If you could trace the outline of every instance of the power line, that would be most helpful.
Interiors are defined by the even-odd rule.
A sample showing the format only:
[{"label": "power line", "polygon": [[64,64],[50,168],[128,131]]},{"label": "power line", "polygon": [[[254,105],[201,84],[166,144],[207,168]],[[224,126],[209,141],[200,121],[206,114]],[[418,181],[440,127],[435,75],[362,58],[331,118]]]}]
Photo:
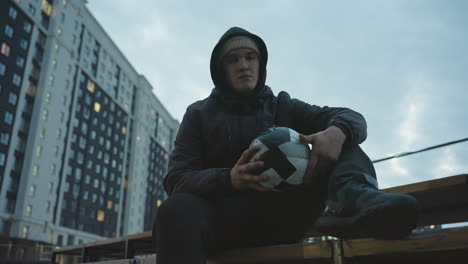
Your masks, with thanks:
[{"label": "power line", "polygon": [[375,163],[391,159],[395,158],[399,158],[401,157],[410,155],[418,153],[423,152],[430,150],[447,146],[459,143],[466,141],[468,141],[468,137],[466,138],[460,139],[458,140],[445,143],[433,146],[418,150],[414,151],[406,152],[398,154],[388,157],[380,159],[374,160],[371,162]]}]

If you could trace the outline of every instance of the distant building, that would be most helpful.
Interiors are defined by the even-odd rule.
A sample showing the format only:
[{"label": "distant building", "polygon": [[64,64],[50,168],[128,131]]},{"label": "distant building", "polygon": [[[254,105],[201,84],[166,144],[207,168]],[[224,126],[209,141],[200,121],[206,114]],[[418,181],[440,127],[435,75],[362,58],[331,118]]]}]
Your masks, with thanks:
[{"label": "distant building", "polygon": [[172,150],[179,123],[172,117],[153,93],[153,88],[143,75],[138,74],[122,53],[85,6],[86,0],[1,0],[0,8],[0,233],[7,236],[41,241],[61,245],[71,245],[150,230],[159,203],[166,198],[162,186],[162,178],[167,168],[168,153]]}]

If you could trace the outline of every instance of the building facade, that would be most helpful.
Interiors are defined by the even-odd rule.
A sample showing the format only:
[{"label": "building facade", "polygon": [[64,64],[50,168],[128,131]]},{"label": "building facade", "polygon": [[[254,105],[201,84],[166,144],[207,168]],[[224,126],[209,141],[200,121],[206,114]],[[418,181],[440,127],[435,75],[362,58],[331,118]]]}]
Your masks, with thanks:
[{"label": "building facade", "polygon": [[166,198],[162,186],[162,178],[167,169],[167,162],[179,124],[168,112],[153,92],[153,88],[146,78],[136,71],[86,7],[86,0],[0,0],[0,226],[0,232],[5,235],[42,241],[59,245],[71,245],[150,230],[159,204]]}]

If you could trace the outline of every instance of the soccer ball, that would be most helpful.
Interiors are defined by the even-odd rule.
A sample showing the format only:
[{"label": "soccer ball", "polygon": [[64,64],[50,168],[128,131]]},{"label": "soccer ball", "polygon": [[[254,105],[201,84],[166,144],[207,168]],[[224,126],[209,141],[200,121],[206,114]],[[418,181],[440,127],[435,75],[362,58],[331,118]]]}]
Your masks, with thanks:
[{"label": "soccer ball", "polygon": [[272,188],[275,191],[283,191],[291,189],[303,183],[303,177],[306,170],[310,155],[310,149],[308,144],[302,143],[299,139],[299,135],[295,130],[285,127],[274,127],[269,129],[251,142],[250,146],[258,146],[259,150],[254,155],[248,162],[263,161],[265,166],[252,172],[253,174],[269,176],[267,180],[260,182],[261,185]]}]

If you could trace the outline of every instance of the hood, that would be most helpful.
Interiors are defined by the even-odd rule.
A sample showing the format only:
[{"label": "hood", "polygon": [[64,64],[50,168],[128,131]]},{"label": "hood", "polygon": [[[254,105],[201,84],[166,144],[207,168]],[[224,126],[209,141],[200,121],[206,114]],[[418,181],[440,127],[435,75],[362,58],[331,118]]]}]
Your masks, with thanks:
[{"label": "hood", "polygon": [[219,60],[216,59],[219,57],[220,50],[224,43],[229,39],[233,37],[240,36],[245,36],[249,37],[255,41],[259,49],[260,54],[259,71],[259,77],[257,86],[254,93],[258,94],[264,88],[266,79],[266,66],[268,58],[268,54],[266,46],[263,40],[258,36],[249,32],[246,30],[239,27],[232,27],[224,33],[218,42],[213,49],[210,62],[210,66],[211,76],[216,89],[220,90],[223,92],[227,92],[228,87],[226,83],[225,77]]}]

